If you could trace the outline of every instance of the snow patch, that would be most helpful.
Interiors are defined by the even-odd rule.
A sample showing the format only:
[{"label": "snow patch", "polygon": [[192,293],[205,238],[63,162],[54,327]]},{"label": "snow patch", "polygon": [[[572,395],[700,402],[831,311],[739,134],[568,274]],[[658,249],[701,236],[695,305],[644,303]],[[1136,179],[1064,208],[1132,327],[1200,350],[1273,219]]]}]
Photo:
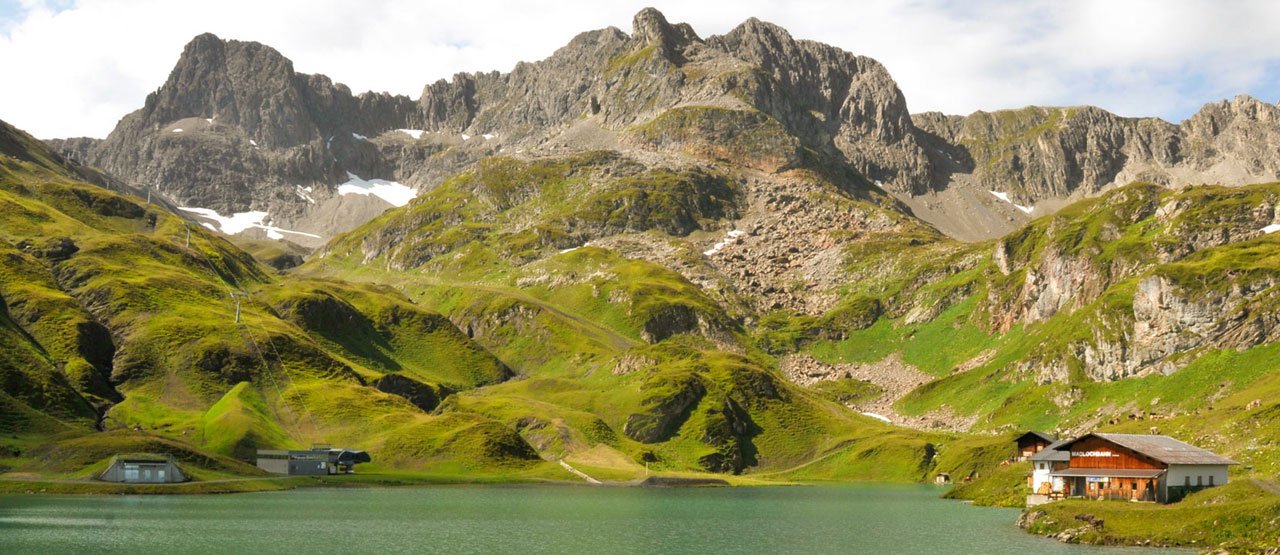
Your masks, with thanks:
[{"label": "snow patch", "polygon": [[261,228],[265,230],[268,237],[279,240],[284,238],[282,234],[289,234],[300,235],[312,238],[320,239],[321,236],[309,233],[284,229],[272,226],[261,226]]},{"label": "snow patch", "polygon": [[1267,226],[1263,227],[1261,231],[1265,234],[1268,234],[1280,231],[1280,224],[1272,224]]},{"label": "snow patch", "polygon": [[494,135],[492,134],[483,134],[482,136],[486,141],[490,140],[494,138]]},{"label": "snow patch", "polygon": [[349,180],[338,187],[338,194],[343,195],[355,194],[367,196],[373,195],[397,207],[403,206],[417,196],[417,191],[409,187],[393,181],[379,179],[365,180],[350,172],[346,172]]},{"label": "snow patch", "polygon": [[205,120],[208,124],[212,124],[213,122],[213,118],[205,118]]},{"label": "snow patch", "polygon": [[312,191],[312,187],[309,186],[304,188],[300,185],[295,185],[295,194],[300,198],[314,205],[317,202],[309,195]]},{"label": "snow patch", "polygon": [[469,140],[471,137],[470,135],[466,134],[462,134],[460,135],[463,141]]},{"label": "snow patch", "polygon": [[356,133],[352,133],[352,137],[358,140],[365,141],[367,141],[368,137]]},{"label": "snow patch", "polygon": [[258,145],[255,140],[250,139],[249,142],[251,145],[257,147]]},{"label": "snow patch", "polygon": [[396,131],[407,134],[416,140],[421,138],[421,136],[424,132],[423,130],[409,129],[397,129]]},{"label": "snow patch", "polygon": [[179,207],[180,210],[196,214],[216,222],[220,232],[227,234],[237,234],[247,229],[260,226],[267,215],[266,211],[253,211],[236,213],[229,217],[222,216],[214,210],[195,207]]},{"label": "snow patch", "polygon": [[745,235],[745,231],[739,230],[730,230],[724,239],[712,246],[712,248],[702,253],[707,256],[710,256],[715,254],[730,244],[734,243],[739,238]]},{"label": "snow patch", "polygon": [[1012,205],[1021,211],[1026,214],[1031,214],[1034,210],[1034,206],[1030,207],[1016,204],[1012,201],[1007,193],[992,191],[988,191],[994,196],[1003,201]]},{"label": "snow patch", "polygon": [[183,132],[183,129],[179,128],[176,128],[171,131],[174,133],[179,133]]},{"label": "snow patch", "polygon": [[180,210],[196,214],[217,223],[217,228],[206,222],[201,224],[208,228],[229,235],[238,234],[248,229],[264,229],[268,237],[277,240],[282,239],[285,233],[300,235],[320,239],[320,236],[308,233],[284,229],[263,224],[268,213],[264,211],[251,211],[233,214],[229,217],[222,216],[214,210],[195,207],[179,207]]},{"label": "snow patch", "polygon": [[861,412],[862,415],[870,417],[875,419],[880,420],[886,423],[892,423],[891,419],[883,415],[877,413],[869,412]]},{"label": "snow patch", "polygon": [[875,182],[874,182],[876,186],[883,189],[885,187],[884,186],[881,180],[875,180]]}]

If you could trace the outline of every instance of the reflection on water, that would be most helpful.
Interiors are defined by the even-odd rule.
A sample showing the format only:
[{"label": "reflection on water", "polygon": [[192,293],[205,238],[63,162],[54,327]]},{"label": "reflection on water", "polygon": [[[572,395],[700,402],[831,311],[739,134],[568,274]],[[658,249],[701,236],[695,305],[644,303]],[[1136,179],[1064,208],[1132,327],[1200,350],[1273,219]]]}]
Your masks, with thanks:
[{"label": "reflection on water", "polygon": [[859,485],[851,486],[688,489],[599,488],[556,486],[486,486],[377,489],[312,489],[273,493],[206,496],[0,496],[0,553],[81,553],[107,550],[137,553],[208,553],[297,550],[373,552],[526,553],[984,553],[1158,553],[1150,549],[1106,549],[1066,545],[1025,534],[1013,526],[1017,510],[972,507],[936,498],[940,490],[927,486]]}]

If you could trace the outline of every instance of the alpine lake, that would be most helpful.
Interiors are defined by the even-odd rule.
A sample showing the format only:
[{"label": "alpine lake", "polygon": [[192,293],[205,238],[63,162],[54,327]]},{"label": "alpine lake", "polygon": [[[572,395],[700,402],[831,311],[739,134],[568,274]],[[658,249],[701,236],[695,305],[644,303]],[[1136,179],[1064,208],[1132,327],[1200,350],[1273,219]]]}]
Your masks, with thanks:
[{"label": "alpine lake", "polygon": [[0,495],[0,553],[49,555],[59,553],[235,553],[258,552],[333,553],[800,553],[965,553],[998,554],[1169,553],[1152,548],[1109,548],[1069,545],[1024,533],[1014,525],[1018,510],[974,507],[940,498],[941,488],[923,485],[862,484],[827,486],[703,488],[625,488],[536,485],[508,486],[446,486],[352,489],[301,489],[283,492],[216,495],[129,496]]}]

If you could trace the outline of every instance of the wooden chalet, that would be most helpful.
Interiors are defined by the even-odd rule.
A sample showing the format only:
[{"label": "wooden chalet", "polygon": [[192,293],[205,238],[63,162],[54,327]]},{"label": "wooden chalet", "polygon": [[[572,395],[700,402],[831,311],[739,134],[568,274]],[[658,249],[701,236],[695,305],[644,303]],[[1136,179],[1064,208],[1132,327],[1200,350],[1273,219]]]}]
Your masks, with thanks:
[{"label": "wooden chalet", "polygon": [[1028,505],[1069,497],[1157,502],[1164,503],[1176,502],[1192,492],[1228,483],[1228,467],[1237,463],[1214,453],[1167,436],[1155,435],[1092,433],[1077,438],[1056,443],[1030,458],[1033,464],[1032,494],[1028,499]]},{"label": "wooden chalet", "polygon": [[1017,452],[1014,459],[1019,462],[1026,461],[1033,455],[1041,451],[1058,440],[1056,437],[1045,433],[1034,431],[1029,431],[1016,438]]}]

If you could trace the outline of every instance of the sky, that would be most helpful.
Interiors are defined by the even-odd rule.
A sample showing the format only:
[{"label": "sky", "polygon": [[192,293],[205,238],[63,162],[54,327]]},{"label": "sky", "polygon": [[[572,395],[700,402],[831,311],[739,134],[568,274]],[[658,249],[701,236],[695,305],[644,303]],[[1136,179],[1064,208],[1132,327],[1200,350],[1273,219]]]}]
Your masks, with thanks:
[{"label": "sky", "polygon": [[185,44],[198,33],[212,32],[223,38],[258,41],[280,50],[303,73],[322,73],[357,90],[389,91],[417,98],[425,84],[466,71],[510,70],[517,62],[544,59],[579,32],[611,26],[630,32],[632,16],[647,4],[659,8],[671,22],[689,22],[702,37],[724,33],[751,16],[783,25],[796,38],[822,41],[882,61],[902,89],[911,110],[959,114],[1032,105],[1096,105],[1125,116],[1157,116],[1177,123],[1206,103],[1248,94],[1268,102],[1280,101],[1280,2],[1269,0],[1073,0],[1069,1],[923,0],[676,0],[621,1],[607,0],[453,0],[0,0],[0,118],[43,138],[107,135],[122,116],[142,106],[145,96],[163,84]]}]

